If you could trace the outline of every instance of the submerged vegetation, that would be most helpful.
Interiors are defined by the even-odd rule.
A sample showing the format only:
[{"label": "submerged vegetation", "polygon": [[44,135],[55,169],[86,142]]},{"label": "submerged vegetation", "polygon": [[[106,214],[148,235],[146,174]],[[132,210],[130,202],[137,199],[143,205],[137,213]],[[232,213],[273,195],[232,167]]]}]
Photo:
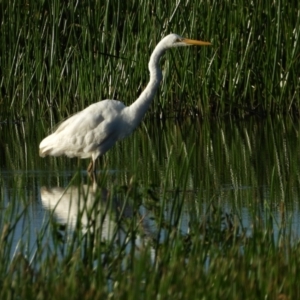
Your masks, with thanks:
[{"label": "submerged vegetation", "polygon": [[[0,299],[7,299],[205,299],[298,299],[300,294],[299,206],[300,184],[299,161],[299,109],[300,65],[299,61],[300,3],[284,1],[236,2],[174,1],[161,2],[151,1],[12,1],[1,2],[0,45],[0,185]],[[82,171],[86,162],[62,157],[38,159],[38,143],[55,123],[95,102],[106,98],[123,100],[126,105],[132,103],[148,83],[147,64],[151,53],[158,41],[170,32],[212,42],[213,46],[207,48],[169,51],[162,60],[164,79],[144,123],[135,134],[110,151],[103,160],[96,187]],[[233,118],[210,119],[226,115],[238,117],[233,123]],[[250,115],[269,117],[259,119],[245,118]]]}]

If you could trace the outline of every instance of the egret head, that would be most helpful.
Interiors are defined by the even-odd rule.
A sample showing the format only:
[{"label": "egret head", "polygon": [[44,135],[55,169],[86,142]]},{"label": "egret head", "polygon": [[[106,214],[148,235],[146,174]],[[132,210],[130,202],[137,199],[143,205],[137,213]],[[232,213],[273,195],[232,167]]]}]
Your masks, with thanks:
[{"label": "egret head", "polygon": [[185,38],[173,33],[170,34],[163,38],[159,44],[163,44],[161,45],[166,49],[174,47],[187,46],[195,45],[202,46],[211,45],[211,43],[209,42],[202,41],[198,40],[194,40]]}]

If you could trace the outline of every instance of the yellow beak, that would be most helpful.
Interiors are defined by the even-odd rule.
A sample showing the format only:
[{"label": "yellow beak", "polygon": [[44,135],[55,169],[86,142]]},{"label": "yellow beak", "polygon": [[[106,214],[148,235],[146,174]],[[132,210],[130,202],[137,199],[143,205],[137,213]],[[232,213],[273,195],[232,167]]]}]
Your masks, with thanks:
[{"label": "yellow beak", "polygon": [[211,45],[211,44],[212,43],[198,40],[187,39],[185,38],[181,41],[189,45],[198,45],[202,46]]}]

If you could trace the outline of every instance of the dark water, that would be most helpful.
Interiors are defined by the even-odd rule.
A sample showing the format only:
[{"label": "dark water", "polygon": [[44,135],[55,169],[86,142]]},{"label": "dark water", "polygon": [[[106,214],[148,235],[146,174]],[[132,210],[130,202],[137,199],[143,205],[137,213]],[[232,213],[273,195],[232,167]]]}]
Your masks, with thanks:
[{"label": "dark water", "polygon": [[99,164],[97,181],[92,184],[85,171],[88,161],[79,162],[75,159],[61,158],[39,158],[37,149],[43,133],[28,138],[26,127],[1,128],[2,156],[0,177],[1,189],[0,232],[4,232],[9,223],[11,230],[5,242],[9,240],[11,256],[20,251],[27,253],[28,257],[34,257],[37,238],[51,247],[54,222],[63,226],[57,230],[63,235],[65,244],[75,228],[80,228],[82,233],[95,230],[101,241],[124,244],[128,238],[128,221],[135,215],[138,219],[139,233],[136,238],[137,247],[152,239],[162,242],[173,226],[184,236],[188,234],[192,227],[210,223],[218,211],[222,219],[220,230],[235,223],[238,231],[250,236],[254,227],[259,227],[266,231],[271,229],[274,241],[277,245],[283,239],[295,243],[300,239],[299,221],[300,163],[299,122],[291,119],[285,120],[257,120],[251,119],[247,121],[218,121],[203,122],[189,121],[180,125],[172,120],[165,123],[157,123],[147,122],[129,138],[110,151]]}]

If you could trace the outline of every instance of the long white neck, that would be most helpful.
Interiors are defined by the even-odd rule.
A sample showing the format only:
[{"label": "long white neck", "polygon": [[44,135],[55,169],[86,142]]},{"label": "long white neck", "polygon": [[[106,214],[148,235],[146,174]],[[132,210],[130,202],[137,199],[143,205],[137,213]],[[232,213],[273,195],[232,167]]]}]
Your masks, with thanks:
[{"label": "long white neck", "polygon": [[166,49],[160,42],[156,47],[151,56],[149,62],[148,66],[150,73],[150,80],[147,86],[135,102],[131,104],[128,108],[129,113],[132,117],[132,121],[134,126],[138,126],[140,122],[141,122],[153,99],[157,90],[162,79],[162,72],[159,65],[159,61],[161,57],[164,53]]}]

